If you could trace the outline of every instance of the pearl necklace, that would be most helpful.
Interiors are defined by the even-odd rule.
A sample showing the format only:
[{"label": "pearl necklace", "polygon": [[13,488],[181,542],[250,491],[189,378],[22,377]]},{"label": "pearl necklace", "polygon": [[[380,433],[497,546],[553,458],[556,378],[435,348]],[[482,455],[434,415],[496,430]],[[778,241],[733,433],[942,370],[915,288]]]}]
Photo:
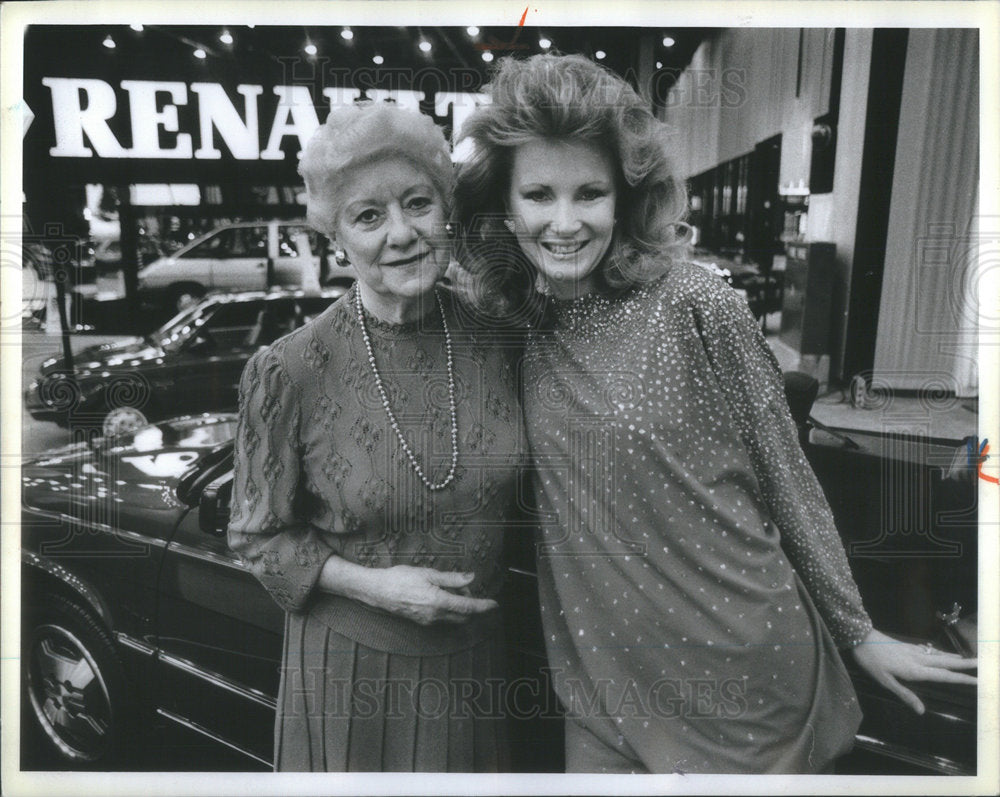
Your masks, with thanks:
[{"label": "pearl necklace", "polygon": [[445,337],[451,430],[452,456],[449,470],[443,482],[433,483],[428,479],[402,432],[391,408],[385,387],[377,367],[372,344],[365,321],[359,290],[355,287],[354,300],[358,319],[369,362],[386,415],[411,466],[424,485],[431,491],[439,491],[445,488],[454,480],[458,461],[458,430],[452,345],[443,305],[436,289],[434,293],[441,315]]}]

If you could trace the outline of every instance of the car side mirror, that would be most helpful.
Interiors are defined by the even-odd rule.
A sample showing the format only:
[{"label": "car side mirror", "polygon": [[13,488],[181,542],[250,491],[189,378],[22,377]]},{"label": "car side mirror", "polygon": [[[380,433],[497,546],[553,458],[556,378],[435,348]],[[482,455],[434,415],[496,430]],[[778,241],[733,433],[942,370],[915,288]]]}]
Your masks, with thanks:
[{"label": "car side mirror", "polygon": [[199,500],[199,527],[202,532],[219,537],[225,536],[229,521],[233,476],[232,471],[212,482],[204,489]]}]

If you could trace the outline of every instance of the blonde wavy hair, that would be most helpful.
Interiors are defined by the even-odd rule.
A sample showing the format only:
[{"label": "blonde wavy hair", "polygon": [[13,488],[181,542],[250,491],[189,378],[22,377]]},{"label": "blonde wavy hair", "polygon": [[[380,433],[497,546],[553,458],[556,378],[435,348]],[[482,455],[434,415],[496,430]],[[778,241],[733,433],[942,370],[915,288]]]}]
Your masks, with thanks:
[{"label": "blonde wavy hair", "polygon": [[535,270],[503,223],[516,147],[538,139],[593,143],[612,155],[617,175],[616,232],[597,273],[600,290],[612,294],[655,279],[667,272],[687,250],[691,230],[684,222],[687,210],[687,189],[672,167],[668,127],[653,116],[649,105],[620,77],[582,56],[541,54],[523,60],[501,59],[487,89],[492,102],[479,108],[464,124],[461,138],[473,141],[474,153],[459,169],[455,193],[455,216],[460,232],[458,256],[466,275],[465,292],[476,305],[499,316],[524,312],[540,302],[533,289]]}]

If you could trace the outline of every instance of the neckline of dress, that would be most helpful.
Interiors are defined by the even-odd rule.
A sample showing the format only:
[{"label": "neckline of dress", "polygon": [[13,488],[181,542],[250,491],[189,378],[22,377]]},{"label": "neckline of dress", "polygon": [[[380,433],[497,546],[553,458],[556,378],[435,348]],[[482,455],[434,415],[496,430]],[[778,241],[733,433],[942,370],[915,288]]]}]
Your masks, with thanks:
[{"label": "neckline of dress", "polygon": [[639,286],[633,286],[625,290],[612,295],[608,295],[600,291],[596,291],[570,299],[558,299],[550,296],[549,302],[556,319],[567,325],[572,325],[588,319],[597,312],[609,310],[617,306],[622,306],[630,299],[636,295]]},{"label": "neckline of dress", "polygon": [[[430,307],[427,313],[415,320],[398,323],[381,319],[374,315],[362,304],[362,309],[366,326],[369,332],[384,336],[395,336],[406,335],[424,330],[432,329],[436,331],[442,330],[441,313],[431,292],[431,298]],[[354,325],[359,325],[355,310],[354,295],[358,289],[355,282],[347,296],[347,312]],[[447,306],[448,300],[444,299],[443,304]]]}]

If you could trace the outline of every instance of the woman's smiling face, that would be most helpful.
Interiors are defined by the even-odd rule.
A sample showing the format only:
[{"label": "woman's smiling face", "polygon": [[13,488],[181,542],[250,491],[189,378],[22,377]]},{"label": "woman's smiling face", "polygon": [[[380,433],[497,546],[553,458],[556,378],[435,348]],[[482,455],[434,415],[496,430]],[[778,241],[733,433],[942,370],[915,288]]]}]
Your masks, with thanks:
[{"label": "woman's smiling face", "polygon": [[588,142],[536,140],[515,148],[507,206],[515,224],[515,235],[521,247],[546,280],[556,298],[571,298],[592,292],[596,286],[596,270],[611,242],[615,223],[616,191],[615,173],[611,157],[604,149]]},{"label": "woman's smiling face", "polygon": [[335,227],[336,242],[345,252],[357,272],[367,307],[378,315],[390,318],[395,314],[378,311],[409,305],[430,291],[447,268],[450,256],[450,245],[445,232],[446,217],[444,203],[428,177],[405,158],[392,157],[354,168],[342,186]]}]

